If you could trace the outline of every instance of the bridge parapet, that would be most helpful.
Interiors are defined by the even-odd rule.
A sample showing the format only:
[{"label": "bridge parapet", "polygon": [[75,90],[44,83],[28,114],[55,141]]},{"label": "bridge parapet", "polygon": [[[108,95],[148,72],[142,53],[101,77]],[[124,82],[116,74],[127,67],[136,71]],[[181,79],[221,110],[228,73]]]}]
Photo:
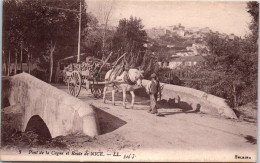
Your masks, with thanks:
[{"label": "bridge parapet", "polygon": [[[215,115],[219,115],[234,119],[237,119],[237,117],[233,110],[229,107],[225,101],[225,99],[209,94],[206,93],[202,91],[191,88],[174,85],[169,84],[161,83],[161,86],[163,86],[162,97],[162,99],[167,100],[169,104],[174,103],[172,104],[182,105],[187,108],[188,107],[189,107],[194,110],[199,109],[201,113],[202,112],[211,114]],[[147,80],[143,80],[143,85],[146,86],[149,81]]]},{"label": "bridge parapet", "polygon": [[97,120],[96,115],[91,105],[71,96],[64,92],[26,73],[22,73],[6,79],[9,81],[8,88],[2,88],[6,91],[5,95],[8,99],[11,106],[19,106],[19,111],[22,115],[21,124],[21,131],[25,131],[28,123],[33,116],[38,115],[45,123],[49,130],[52,137],[63,136],[73,133],[78,132],[82,132],[87,135],[94,136],[99,134],[99,128]]}]

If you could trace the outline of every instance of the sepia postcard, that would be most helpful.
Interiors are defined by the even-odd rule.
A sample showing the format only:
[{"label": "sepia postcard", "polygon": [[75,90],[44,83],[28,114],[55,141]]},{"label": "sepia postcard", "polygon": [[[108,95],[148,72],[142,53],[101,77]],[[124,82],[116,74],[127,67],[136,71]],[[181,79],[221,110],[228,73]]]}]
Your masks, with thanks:
[{"label": "sepia postcard", "polygon": [[257,131],[258,59],[259,1],[217,1],[135,0],[2,0],[2,22],[1,93],[1,142],[0,161],[62,161],[169,162],[257,162]]}]

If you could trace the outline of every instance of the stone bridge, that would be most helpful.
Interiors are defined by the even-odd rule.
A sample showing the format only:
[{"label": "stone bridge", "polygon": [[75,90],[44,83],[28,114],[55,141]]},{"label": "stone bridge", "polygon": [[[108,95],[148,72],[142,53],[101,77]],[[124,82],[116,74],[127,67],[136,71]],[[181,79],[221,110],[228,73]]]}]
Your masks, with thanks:
[{"label": "stone bridge", "polygon": [[99,134],[99,126],[97,120],[96,115],[91,105],[71,96],[64,92],[30,75],[25,73],[20,74],[6,78],[3,77],[2,82],[2,114],[13,114],[16,118],[9,123],[14,123],[16,128],[21,131],[27,131],[25,130],[35,129],[41,134],[51,137],[63,136],[74,133],[80,132],[92,137]]},{"label": "stone bridge", "polygon": [[[23,131],[34,129],[38,130],[40,134],[52,137],[63,136],[77,132],[81,132],[92,137],[99,134],[99,127],[95,112],[90,104],[71,96],[65,92],[54,87],[26,73],[22,73],[8,78],[7,77],[2,79],[2,112],[8,114],[14,114],[16,118],[12,122],[17,129]],[[161,102],[168,105],[170,107],[179,108],[185,110],[190,110],[203,112],[209,114],[226,116],[225,117],[237,119],[236,115],[230,107],[226,104],[224,99],[211,95],[201,91],[190,88],[161,83],[163,87]],[[148,82],[147,80],[143,80],[144,87]],[[141,91],[139,94],[144,95],[145,93]],[[135,94],[138,95],[138,90]]]}]

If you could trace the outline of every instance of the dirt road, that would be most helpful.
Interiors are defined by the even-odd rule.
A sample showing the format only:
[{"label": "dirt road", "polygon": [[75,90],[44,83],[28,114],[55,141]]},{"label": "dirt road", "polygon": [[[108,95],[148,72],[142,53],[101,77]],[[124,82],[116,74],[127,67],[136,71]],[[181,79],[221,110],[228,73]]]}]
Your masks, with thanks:
[{"label": "dirt road", "polygon": [[[248,157],[247,159],[237,159],[234,161],[252,161],[256,160],[256,152],[257,146],[256,142],[257,134],[257,124],[236,120],[227,119],[220,117],[200,113],[188,112],[184,112],[177,108],[160,108],[159,111],[163,116],[156,116],[147,112],[149,102],[148,99],[137,97],[136,102],[135,109],[124,109],[122,105],[120,92],[116,96],[116,106],[113,106],[109,100],[104,104],[101,99],[95,99],[87,90],[82,90],[78,98],[94,105],[97,112],[101,130],[101,135],[95,138],[96,140],[88,144],[88,149],[105,150],[112,152],[117,151],[132,152],[138,160],[144,160],[149,161],[149,159],[154,161],[158,160],[179,161],[196,161],[206,160],[208,161],[233,160],[239,156]],[[66,87],[62,86],[56,86],[60,89],[66,91]],[[108,93],[108,100],[110,97],[110,93]]]}]

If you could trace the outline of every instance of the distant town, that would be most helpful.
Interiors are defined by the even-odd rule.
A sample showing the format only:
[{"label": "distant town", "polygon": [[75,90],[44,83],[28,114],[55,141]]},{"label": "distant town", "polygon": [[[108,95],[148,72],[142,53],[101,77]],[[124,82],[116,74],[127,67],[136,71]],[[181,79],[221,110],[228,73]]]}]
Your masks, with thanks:
[{"label": "distant town", "polygon": [[[204,61],[203,55],[209,51],[204,40],[207,34],[214,32],[208,27],[202,28],[196,27],[186,28],[180,24],[172,26],[168,26],[164,28],[156,28],[146,29],[146,33],[151,40],[149,42],[147,46],[152,46],[157,43],[160,46],[164,46],[167,51],[163,51],[169,55],[166,60],[160,60],[159,65],[165,68],[176,69],[180,68],[184,66],[193,66],[200,62]],[[221,38],[232,39],[238,37],[233,34],[228,35],[228,34],[221,33],[217,32]]]}]

